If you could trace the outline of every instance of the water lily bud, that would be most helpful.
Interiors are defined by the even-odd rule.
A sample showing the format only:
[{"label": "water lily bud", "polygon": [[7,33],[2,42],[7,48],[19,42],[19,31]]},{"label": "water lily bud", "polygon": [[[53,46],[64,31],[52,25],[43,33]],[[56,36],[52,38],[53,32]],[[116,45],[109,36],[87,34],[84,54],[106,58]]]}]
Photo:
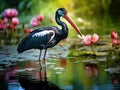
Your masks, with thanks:
[{"label": "water lily bud", "polygon": [[111,38],[114,39],[118,39],[118,35],[116,31],[113,30],[111,33]]},{"label": "water lily bud", "polygon": [[15,18],[12,18],[12,22],[13,26],[17,26],[19,23],[19,19],[17,17],[13,17]]},{"label": "water lily bud", "polygon": [[51,16],[50,21],[51,24],[52,22],[53,24],[54,20]]},{"label": "water lily bud", "polygon": [[36,18],[41,22],[44,20],[44,16],[42,15],[40,15]]}]

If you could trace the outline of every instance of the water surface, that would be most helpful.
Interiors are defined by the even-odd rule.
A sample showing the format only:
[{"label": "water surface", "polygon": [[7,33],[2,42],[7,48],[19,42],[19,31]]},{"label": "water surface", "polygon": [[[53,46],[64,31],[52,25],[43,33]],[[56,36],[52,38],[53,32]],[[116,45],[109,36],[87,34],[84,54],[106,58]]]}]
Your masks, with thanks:
[{"label": "water surface", "polygon": [[73,56],[68,56],[71,51],[71,47],[73,49],[77,48],[78,51],[86,50],[90,51],[90,47],[75,46],[74,41],[66,41],[71,43],[67,44],[59,45],[53,48],[48,50],[47,57],[46,56],[47,63],[47,67],[45,71],[44,64],[43,62],[43,70],[39,71],[40,69],[38,59],[39,50],[30,50],[18,55],[18,54],[16,50],[17,46],[1,46],[0,51],[0,90],[120,90],[120,61],[115,59],[115,56],[108,56],[116,60],[107,60],[108,54],[112,47],[111,48],[111,44],[108,40],[106,44],[106,39],[104,39],[104,40],[100,42],[96,48],[97,56],[95,57],[91,56],[80,56],[75,52],[74,51]]}]

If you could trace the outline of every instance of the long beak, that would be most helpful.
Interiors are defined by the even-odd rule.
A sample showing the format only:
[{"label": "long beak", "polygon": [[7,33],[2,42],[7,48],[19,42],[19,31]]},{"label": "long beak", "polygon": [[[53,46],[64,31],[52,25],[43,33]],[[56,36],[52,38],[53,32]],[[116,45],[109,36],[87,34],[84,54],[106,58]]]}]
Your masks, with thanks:
[{"label": "long beak", "polygon": [[64,17],[72,26],[77,32],[82,38],[82,35],[79,29],[72,19],[66,14]]}]

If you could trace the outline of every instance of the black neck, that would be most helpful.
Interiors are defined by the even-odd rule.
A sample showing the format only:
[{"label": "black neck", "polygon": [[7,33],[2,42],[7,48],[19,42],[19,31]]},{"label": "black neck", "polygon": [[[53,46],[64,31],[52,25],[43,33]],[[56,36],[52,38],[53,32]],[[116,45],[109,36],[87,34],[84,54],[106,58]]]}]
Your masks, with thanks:
[{"label": "black neck", "polygon": [[61,31],[62,29],[62,34],[61,32],[63,39],[67,38],[68,34],[68,28],[66,24],[67,23],[62,22],[60,19],[61,16],[57,14],[56,14],[55,18],[58,25],[60,25],[62,27]]}]

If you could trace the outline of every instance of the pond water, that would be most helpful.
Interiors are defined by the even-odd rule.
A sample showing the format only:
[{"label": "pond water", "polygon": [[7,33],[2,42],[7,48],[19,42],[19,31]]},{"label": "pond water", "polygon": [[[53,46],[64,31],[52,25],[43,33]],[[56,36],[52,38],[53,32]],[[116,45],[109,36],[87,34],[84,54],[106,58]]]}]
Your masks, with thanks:
[{"label": "pond water", "polygon": [[[43,70],[39,72],[39,65],[38,58],[39,50],[30,50],[25,52],[21,54],[18,54],[16,50],[17,46],[1,46],[0,49],[0,90],[120,90],[120,62],[118,58],[116,60],[116,56],[113,54],[109,54],[110,51],[112,51],[111,41],[106,39],[107,38],[103,38],[102,41],[100,41],[95,49],[97,56],[95,56],[91,54],[85,54],[83,55],[76,53],[84,51],[91,52],[90,47],[84,47],[79,44],[79,40],[74,40],[68,39],[67,44],[63,43],[48,50],[46,60],[47,58],[47,67],[45,71],[45,65],[43,65]],[[70,52],[74,50],[76,52]]]}]

